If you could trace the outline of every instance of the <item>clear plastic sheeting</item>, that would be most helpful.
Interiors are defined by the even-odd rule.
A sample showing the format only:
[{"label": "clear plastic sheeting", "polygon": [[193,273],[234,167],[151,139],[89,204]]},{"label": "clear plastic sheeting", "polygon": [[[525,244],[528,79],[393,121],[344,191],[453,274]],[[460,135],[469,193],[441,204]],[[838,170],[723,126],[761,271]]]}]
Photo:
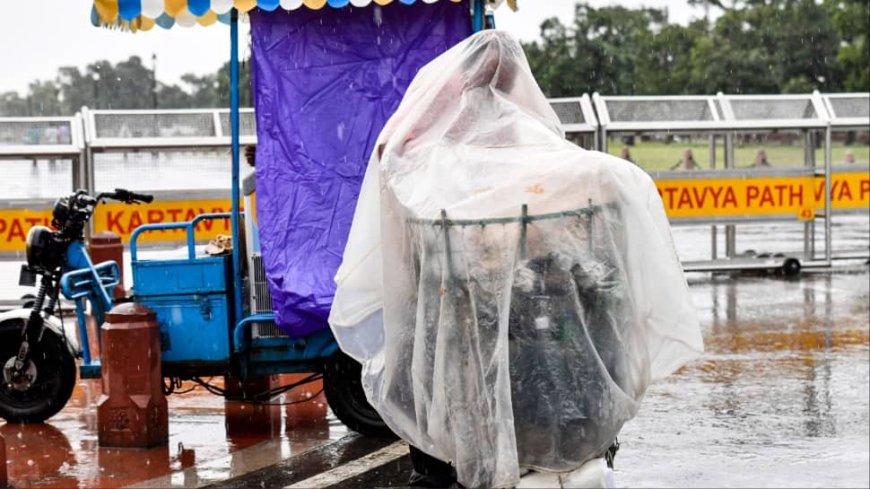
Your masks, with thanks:
[{"label": "clear plastic sheeting", "polygon": [[700,332],[660,198],[651,180],[641,169],[614,157],[581,149],[564,140],[558,119],[535,82],[519,43],[504,32],[486,31],[469,38],[422,68],[398,108],[382,132],[367,171],[344,257],[336,278],[338,287],[329,322],[343,349],[363,363],[363,382],[370,401],[398,435],[433,456],[452,463],[465,487],[508,487],[517,485],[522,469],[566,473],[605,453],[623,424],[635,415],[649,382],[669,374],[703,350]]}]

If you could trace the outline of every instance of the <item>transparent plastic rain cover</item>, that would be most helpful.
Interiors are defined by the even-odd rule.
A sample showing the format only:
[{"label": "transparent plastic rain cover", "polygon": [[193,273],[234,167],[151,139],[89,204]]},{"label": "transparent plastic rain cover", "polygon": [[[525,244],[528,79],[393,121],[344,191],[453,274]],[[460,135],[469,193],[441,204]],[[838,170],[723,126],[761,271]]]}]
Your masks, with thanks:
[{"label": "transparent plastic rain cover", "polygon": [[414,79],[400,105],[380,135],[368,167],[347,246],[336,279],[338,287],[329,322],[343,349],[364,364],[363,381],[369,400],[398,435],[434,457],[453,463],[465,487],[508,487],[517,484],[523,467],[545,471],[569,471],[606,452],[624,423],[635,415],[649,382],[668,375],[703,351],[702,338],[659,194],[649,176],[631,163],[597,152],[583,150],[565,140],[557,118],[533,78],[519,42],[503,32],[486,30],[467,39],[425,66]]}]

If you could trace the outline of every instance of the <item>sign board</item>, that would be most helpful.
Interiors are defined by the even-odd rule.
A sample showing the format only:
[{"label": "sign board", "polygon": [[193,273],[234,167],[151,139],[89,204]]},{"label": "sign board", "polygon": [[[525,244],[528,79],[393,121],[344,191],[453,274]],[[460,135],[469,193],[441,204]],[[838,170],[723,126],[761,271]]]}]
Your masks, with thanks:
[{"label": "sign board", "polygon": [[[766,218],[808,220],[824,210],[824,179],[801,169],[799,175],[776,175],[776,171],[664,172],[654,174],[655,183],[671,222],[696,222]],[[141,224],[188,221],[203,213],[230,212],[229,199],[165,200],[139,206],[111,203],[100,205],[93,218],[94,231],[115,231],[127,244],[133,230]],[[837,168],[832,179],[831,195],[833,210],[843,212],[870,212],[870,167],[863,166],[856,168]],[[51,211],[45,208],[0,209],[0,252],[24,252],[27,231],[34,225],[50,225]],[[230,234],[230,220],[206,220],[198,225],[196,239],[200,241],[212,239],[219,234]],[[143,242],[184,242],[184,232],[180,230],[166,230],[146,233],[139,238]]]},{"label": "sign board", "polygon": [[[814,176],[809,170],[798,169],[791,175],[776,170],[758,171],[747,170],[729,171],[661,172],[654,174],[656,186],[664,204],[668,216],[673,222],[690,221],[743,220],[773,218],[808,220],[825,209],[825,181],[823,176]],[[843,212],[870,212],[870,168],[863,167],[855,169],[844,169],[832,174],[831,191],[832,210]]]},{"label": "sign board", "polygon": [[[111,231],[121,236],[124,243],[128,243],[133,230],[142,224],[189,221],[199,214],[229,212],[231,203],[228,199],[215,199],[213,200],[172,200],[158,201],[145,205],[129,205],[118,203],[108,203],[99,205],[92,219],[95,232]],[[27,233],[31,227],[37,225],[50,226],[51,216],[51,209],[0,209],[0,252],[15,252],[24,251]],[[230,223],[228,219],[221,220],[205,220],[196,226],[196,240],[211,240],[219,234],[230,234]],[[139,242],[183,242],[185,238],[185,230],[161,230],[141,234]]]}]

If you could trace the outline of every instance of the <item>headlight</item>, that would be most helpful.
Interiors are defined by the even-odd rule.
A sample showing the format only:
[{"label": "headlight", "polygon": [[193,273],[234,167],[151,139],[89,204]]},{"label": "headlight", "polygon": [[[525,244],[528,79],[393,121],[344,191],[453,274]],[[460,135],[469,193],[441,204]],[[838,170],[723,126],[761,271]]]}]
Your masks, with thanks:
[{"label": "headlight", "polygon": [[32,269],[53,270],[59,266],[61,257],[56,251],[54,246],[55,242],[52,230],[44,226],[34,226],[29,230],[26,242],[26,255],[28,264]]}]

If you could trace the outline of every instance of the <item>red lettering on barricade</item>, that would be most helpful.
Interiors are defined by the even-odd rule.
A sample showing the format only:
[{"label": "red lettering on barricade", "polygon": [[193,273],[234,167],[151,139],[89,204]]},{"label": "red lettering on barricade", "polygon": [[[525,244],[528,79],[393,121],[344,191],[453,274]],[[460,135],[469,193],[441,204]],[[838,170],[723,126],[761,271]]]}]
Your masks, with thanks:
[{"label": "red lettering on barricade", "polygon": [[727,207],[729,203],[733,207],[737,208],[737,202],[735,193],[733,188],[729,187],[726,190],[726,194],[723,200],[723,208]]},{"label": "red lettering on barricade", "polygon": [[108,210],[107,215],[107,230],[122,235],[126,234],[125,230],[121,223],[121,219],[125,211],[120,211],[116,213]]},{"label": "red lettering on barricade", "polygon": [[6,241],[11,242],[13,238],[17,237],[24,242],[26,239],[25,235],[24,230],[19,219],[14,219],[11,224],[9,232]]},{"label": "red lettering on barricade", "polygon": [[760,207],[763,207],[767,203],[772,207],[776,205],[773,198],[773,194],[771,189],[768,185],[763,188],[761,199],[760,202]]},{"label": "red lettering on barricade", "polygon": [[720,204],[719,198],[722,193],[723,188],[721,187],[717,187],[713,188],[709,188],[712,195],[713,199],[713,208],[717,208],[721,207],[721,202]]},{"label": "red lettering on barricade", "polygon": [[689,189],[683,188],[680,193],[679,204],[678,202],[677,208],[683,208],[684,206],[690,208],[694,208],[693,204],[690,197],[691,195]]},{"label": "red lettering on barricade", "polygon": [[128,234],[143,224],[141,216],[138,210],[136,210],[131,212],[130,218],[128,221],[128,225],[125,234]]},{"label": "red lettering on barricade", "polygon": [[700,193],[700,195],[697,188],[692,188],[697,207],[703,207],[706,200],[706,195],[710,187],[704,187]]},{"label": "red lettering on barricade", "polygon": [[835,193],[836,197],[831,198],[839,201],[848,200],[852,200],[852,196],[848,181],[844,181],[835,183],[840,183],[839,188],[839,192]]},{"label": "red lettering on barricade", "polygon": [[[825,189],[825,179],[820,179],[817,185],[814,195],[816,202],[824,202],[823,198]],[[832,189],[833,191],[833,186]]]},{"label": "red lettering on barricade", "polygon": [[860,200],[862,201],[870,196],[870,179],[865,179],[860,181],[860,191],[859,189]]},{"label": "red lettering on barricade", "polygon": [[183,213],[183,209],[174,208],[172,209],[168,209],[167,208],[166,213],[170,215],[170,218],[171,222],[179,222],[179,215]]},{"label": "red lettering on barricade", "polygon": [[158,209],[149,209],[146,214],[147,218],[147,221],[149,224],[154,223],[160,223],[164,222],[164,212]]},{"label": "red lettering on barricade", "polygon": [[8,225],[5,219],[0,218],[0,235],[2,235],[6,230],[8,226]]},{"label": "red lettering on barricade", "polygon": [[752,201],[760,196],[760,191],[757,186],[751,185],[753,186],[747,186],[746,191],[746,198],[747,204],[751,206],[753,203]]},{"label": "red lettering on barricade", "polygon": [[[223,227],[225,232],[229,232],[230,230],[230,219],[220,219],[223,223]],[[224,209],[225,208],[220,207],[213,207],[211,210],[212,213],[220,213],[229,212]]]},{"label": "red lettering on barricade", "polygon": [[[191,208],[192,209],[187,209],[183,220],[186,221],[192,221],[198,214],[196,210]],[[198,230],[200,229],[198,224],[196,228]]]},{"label": "red lettering on barricade", "polygon": [[803,205],[803,198],[804,186],[796,186],[790,185],[789,205],[796,205],[800,206]]}]

